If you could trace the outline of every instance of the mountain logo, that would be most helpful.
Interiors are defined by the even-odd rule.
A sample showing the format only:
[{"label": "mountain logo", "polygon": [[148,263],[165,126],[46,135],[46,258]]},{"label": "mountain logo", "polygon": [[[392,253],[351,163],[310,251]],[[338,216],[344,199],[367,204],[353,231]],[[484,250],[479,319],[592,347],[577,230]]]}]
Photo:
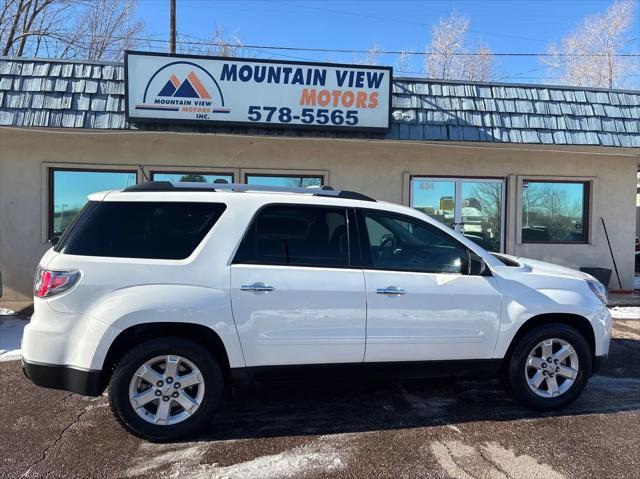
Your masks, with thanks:
[{"label": "mountain logo", "polygon": [[168,118],[178,120],[214,120],[214,115],[227,114],[231,111],[226,107],[223,93],[218,83],[210,71],[200,64],[184,60],[178,60],[163,65],[154,71],[148,78],[141,102],[135,104],[135,110],[143,110],[157,118]]},{"label": "mountain logo", "polygon": [[158,94],[159,97],[172,97],[193,98],[210,99],[211,97],[207,90],[197,76],[194,71],[191,70],[183,82],[179,80],[174,72]]}]

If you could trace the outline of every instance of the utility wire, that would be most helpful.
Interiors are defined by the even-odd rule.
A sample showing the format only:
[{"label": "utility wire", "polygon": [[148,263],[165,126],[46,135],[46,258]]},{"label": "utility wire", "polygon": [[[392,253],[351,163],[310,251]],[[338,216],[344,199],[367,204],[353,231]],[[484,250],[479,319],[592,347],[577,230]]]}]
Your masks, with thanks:
[{"label": "utility wire", "polygon": [[[267,45],[258,45],[229,42],[219,42],[199,40],[176,40],[176,44],[207,46],[235,46],[248,49],[263,50],[295,51],[325,53],[334,53],[367,54],[370,50],[354,49],[322,48]],[[613,54],[597,53],[574,54],[566,53],[531,52],[492,52],[490,55],[498,57],[635,57],[640,57],[639,52]],[[92,39],[99,38],[110,38],[114,40],[130,40],[142,42],[168,44],[169,40],[140,37],[108,36],[99,35],[83,34],[78,36]],[[379,54],[424,56],[441,54],[440,52],[430,51],[384,50],[375,50]],[[487,53],[471,52],[454,52],[447,55],[468,57],[469,56],[487,56]]]}]

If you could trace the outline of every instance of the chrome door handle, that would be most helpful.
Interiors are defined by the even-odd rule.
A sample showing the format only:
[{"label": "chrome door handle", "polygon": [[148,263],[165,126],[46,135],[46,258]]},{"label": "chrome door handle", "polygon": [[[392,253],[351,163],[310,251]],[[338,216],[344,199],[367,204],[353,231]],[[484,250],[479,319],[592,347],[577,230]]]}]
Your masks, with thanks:
[{"label": "chrome door handle", "polygon": [[241,291],[264,292],[271,292],[275,290],[275,288],[274,287],[261,282],[259,282],[249,285],[242,285],[240,289],[241,289]]},{"label": "chrome door handle", "polygon": [[386,288],[381,288],[377,289],[377,294],[394,295],[402,295],[406,294],[406,290],[399,288],[395,286],[390,286]]}]

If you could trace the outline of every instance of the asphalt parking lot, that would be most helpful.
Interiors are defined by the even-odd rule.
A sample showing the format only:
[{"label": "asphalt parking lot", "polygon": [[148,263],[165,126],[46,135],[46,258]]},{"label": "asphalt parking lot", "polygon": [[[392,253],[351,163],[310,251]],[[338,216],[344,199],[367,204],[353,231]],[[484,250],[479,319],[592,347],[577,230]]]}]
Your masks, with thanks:
[{"label": "asphalt parking lot", "polygon": [[167,444],[149,444],[126,433],[113,421],[105,398],[86,398],[64,392],[36,388],[22,376],[19,361],[0,362],[0,477],[109,478],[131,477],[232,478],[344,477],[349,478],[496,478],[500,479],[571,478],[640,478],[640,320],[615,321],[610,359],[599,376],[594,377],[584,395],[571,407],[558,413],[541,415],[519,407],[506,396],[498,381],[446,380],[389,382],[327,381],[305,384],[274,384],[238,391],[226,401],[226,405],[205,436],[186,442]]}]

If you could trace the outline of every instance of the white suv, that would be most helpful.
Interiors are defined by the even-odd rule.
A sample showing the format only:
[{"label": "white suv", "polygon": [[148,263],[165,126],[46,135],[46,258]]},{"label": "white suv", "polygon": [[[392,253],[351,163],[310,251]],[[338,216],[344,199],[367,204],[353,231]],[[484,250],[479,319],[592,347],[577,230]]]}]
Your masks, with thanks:
[{"label": "white suv", "polygon": [[345,191],[189,183],[150,182],[120,191],[95,193],[56,246],[42,257],[35,279],[35,313],[23,336],[24,373],[36,384],[96,396],[107,388],[115,417],[131,432],[152,440],[169,440],[195,433],[213,415],[227,386],[277,375],[312,377],[327,374],[381,375],[423,377],[459,375],[502,376],[514,397],[531,408],[552,410],[575,401],[608,351],[612,320],[606,306],[606,289],[590,275],[552,264],[488,253],[470,240],[414,209],[373,200],[360,194]]}]

